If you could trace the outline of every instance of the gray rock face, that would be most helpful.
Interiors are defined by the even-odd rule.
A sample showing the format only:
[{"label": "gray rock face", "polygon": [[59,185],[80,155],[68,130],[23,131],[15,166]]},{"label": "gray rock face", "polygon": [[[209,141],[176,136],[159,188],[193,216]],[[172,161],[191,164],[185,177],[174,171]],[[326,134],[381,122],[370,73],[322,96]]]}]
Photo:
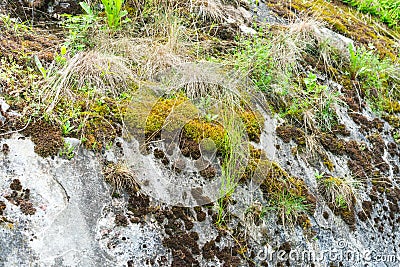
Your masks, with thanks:
[{"label": "gray rock face", "polygon": [[[33,152],[34,144],[29,140],[19,140],[16,135],[13,139],[3,140],[1,144],[7,143],[10,149],[9,155],[1,155],[2,159],[0,165],[0,200],[6,203],[6,209],[4,215],[9,222],[1,227],[0,234],[0,263],[6,266],[24,265],[51,266],[106,266],[108,261],[95,239],[96,225],[104,205],[110,202],[109,193],[103,182],[100,167],[95,158],[92,154],[80,155],[71,161],[59,159],[53,160],[40,158]],[[9,185],[14,179],[18,179],[23,187],[30,189],[30,199],[36,211],[34,215],[24,215],[18,207],[7,199],[12,193]]]},{"label": "gray rock face", "polygon": [[[115,222],[115,216],[118,210],[124,209],[126,202],[111,199],[109,189],[104,181],[99,160],[92,152],[81,151],[70,161],[58,158],[54,159],[44,159],[34,153],[34,144],[28,139],[16,135],[9,139],[0,141],[0,147],[7,143],[10,152],[0,154],[0,204],[4,202],[6,207],[0,215],[0,266],[125,266],[128,261],[137,266],[143,266],[144,259],[154,259],[165,254],[165,250],[162,246],[161,237],[157,230],[150,225],[144,226],[137,224],[131,224],[125,227],[117,226]],[[34,214],[30,215],[23,209],[22,199],[28,199],[35,210]],[[15,183],[16,178],[19,182],[21,188],[16,188]]]}]

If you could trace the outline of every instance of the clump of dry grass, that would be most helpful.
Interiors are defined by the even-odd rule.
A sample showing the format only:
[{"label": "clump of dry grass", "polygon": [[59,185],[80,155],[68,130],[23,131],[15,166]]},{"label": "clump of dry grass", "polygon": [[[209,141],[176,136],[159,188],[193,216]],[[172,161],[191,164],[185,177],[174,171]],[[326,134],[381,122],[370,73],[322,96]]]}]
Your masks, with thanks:
[{"label": "clump of dry grass", "polygon": [[103,170],[103,174],[106,182],[110,183],[113,188],[113,193],[115,192],[120,193],[123,189],[132,190],[135,192],[139,191],[140,187],[138,183],[136,182],[135,175],[125,164],[121,163],[109,163]]},{"label": "clump of dry grass", "polygon": [[129,63],[122,57],[91,50],[78,53],[68,60],[63,68],[52,76],[48,84],[44,89],[44,94],[43,98],[45,102],[50,101],[47,112],[50,112],[55,106],[61,96],[65,96],[71,99],[75,99],[75,91],[85,87],[89,87],[94,89],[97,95],[102,95],[109,94],[116,96],[130,84],[134,77],[132,70],[128,67]]},{"label": "clump of dry grass", "polygon": [[217,0],[193,0],[195,1],[190,1],[190,11],[193,13],[197,14],[201,19],[205,20],[209,20],[217,22],[222,22],[224,18],[224,14],[222,5],[221,1]]},{"label": "clump of dry grass", "polygon": [[269,43],[271,61],[274,62],[274,66],[275,70],[272,70],[278,78],[279,81],[285,81],[285,77],[287,78],[288,70],[295,76],[300,76],[304,71],[304,63],[307,62],[307,57],[315,58],[319,63],[318,64],[325,66],[325,71],[330,74],[333,68],[335,68],[342,64],[346,56],[343,50],[343,43],[339,40],[331,40],[331,35],[326,32],[323,24],[312,19],[307,19],[300,21],[295,21],[283,27],[279,28],[277,32],[274,31]]},{"label": "clump of dry grass", "polygon": [[356,182],[346,177],[347,178],[334,177],[330,176],[321,178],[318,184],[318,189],[321,194],[337,209],[351,209],[354,203],[355,195]]},{"label": "clump of dry grass", "polygon": [[194,63],[190,62],[179,65],[172,69],[169,74],[164,75],[165,82],[171,90],[179,90],[183,89],[187,97],[191,99],[197,99],[207,97],[212,97],[216,99],[222,99],[229,96],[236,103],[238,103],[240,99],[240,93],[238,89],[241,84],[242,79],[234,73],[230,76],[221,64],[206,62],[200,62]]},{"label": "clump of dry grass", "polygon": [[115,39],[104,38],[100,37],[98,43],[98,50],[112,54],[119,55],[129,61],[132,68],[135,73],[137,78],[142,81],[146,80],[150,81],[156,79],[157,74],[164,72],[169,69],[181,64],[189,59],[186,55],[185,49],[176,44],[175,48],[152,38],[132,38],[126,37]]}]

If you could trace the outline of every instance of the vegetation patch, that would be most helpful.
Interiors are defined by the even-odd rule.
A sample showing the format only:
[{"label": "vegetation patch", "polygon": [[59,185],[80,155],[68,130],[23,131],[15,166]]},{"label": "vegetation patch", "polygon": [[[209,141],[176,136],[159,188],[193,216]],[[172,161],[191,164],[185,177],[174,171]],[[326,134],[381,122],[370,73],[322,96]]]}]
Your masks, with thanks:
[{"label": "vegetation patch", "polygon": [[349,225],[351,229],[354,229],[356,221],[355,218],[355,209],[356,199],[354,193],[355,184],[347,179],[342,178],[323,175],[323,177],[317,177],[318,184],[318,188],[319,192],[323,195],[327,203],[330,208],[336,215],[340,215],[345,222]]},{"label": "vegetation patch", "polygon": [[274,1],[266,1],[268,6],[280,15],[290,19],[297,18],[297,12],[308,13],[314,17],[326,22],[332,29],[365,45],[373,44],[381,56],[386,56],[393,59],[397,58],[397,53],[395,49],[395,45],[400,35],[395,31],[382,27],[378,27],[379,23],[366,17],[360,18],[361,14],[356,14],[353,9],[349,8],[345,5],[341,4],[336,1],[333,2],[321,0],[315,1],[298,1],[298,0],[287,2],[272,0]]},{"label": "vegetation patch", "polygon": [[400,23],[400,3],[396,1],[390,1],[380,0],[376,1],[366,0],[341,0],[344,2],[351,5],[351,6],[355,7],[362,12],[370,14],[380,19],[380,21],[386,24],[391,28],[399,29]]},{"label": "vegetation patch", "polygon": [[279,222],[286,226],[292,226],[304,220],[303,216],[311,215],[315,212],[316,199],[308,190],[306,185],[303,180],[291,176],[276,163],[268,161],[262,161],[258,163],[258,167],[255,172],[255,176],[262,181],[260,187],[264,197],[268,203],[267,210],[275,211],[277,214]]}]

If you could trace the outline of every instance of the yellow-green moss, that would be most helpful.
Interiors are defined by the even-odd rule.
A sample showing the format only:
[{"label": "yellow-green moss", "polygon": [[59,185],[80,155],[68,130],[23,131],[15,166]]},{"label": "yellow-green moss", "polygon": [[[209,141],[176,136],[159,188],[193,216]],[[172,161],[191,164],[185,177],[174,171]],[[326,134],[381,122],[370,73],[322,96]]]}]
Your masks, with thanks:
[{"label": "yellow-green moss", "polygon": [[332,172],[333,170],[334,172],[335,166],[332,161],[328,160],[330,159],[326,157],[323,158],[323,163],[327,168],[328,170]]},{"label": "yellow-green moss", "polygon": [[269,197],[274,199],[280,197],[278,196],[284,192],[287,192],[294,196],[301,196],[308,200],[309,195],[307,188],[303,180],[297,178],[290,175],[277,164],[277,163],[266,160],[261,160],[258,164],[256,172],[256,175],[264,177],[264,178],[261,184],[262,191]]},{"label": "yellow-green moss", "polygon": [[383,118],[393,127],[399,129],[400,127],[400,118],[399,116],[391,115],[384,115]]},{"label": "yellow-green moss", "polygon": [[261,131],[262,127],[262,119],[261,115],[252,111],[245,110],[247,111],[244,111],[240,112],[240,117],[244,123],[249,140],[258,143],[260,140]]},{"label": "yellow-green moss", "polygon": [[222,125],[216,123],[201,121],[197,119],[189,121],[184,127],[184,131],[187,136],[198,142],[206,138],[209,138],[213,140],[218,150],[222,151],[224,147],[224,139],[225,131]]},{"label": "yellow-green moss", "polygon": [[389,114],[393,114],[400,113],[400,105],[399,101],[389,99],[385,98],[384,101],[383,107],[384,111],[388,112]]}]

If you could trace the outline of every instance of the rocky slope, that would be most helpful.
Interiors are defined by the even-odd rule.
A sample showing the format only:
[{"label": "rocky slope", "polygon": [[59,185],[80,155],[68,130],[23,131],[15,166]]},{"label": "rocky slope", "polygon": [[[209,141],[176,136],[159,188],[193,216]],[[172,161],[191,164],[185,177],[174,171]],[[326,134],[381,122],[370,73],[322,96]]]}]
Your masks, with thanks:
[{"label": "rocky slope", "polygon": [[[0,266],[398,266],[400,261],[399,201],[400,147],[399,32],[395,25],[387,26],[377,18],[361,13],[339,1],[259,1],[252,3],[242,1],[144,2],[131,0],[124,5],[131,21],[123,23],[122,29],[111,31],[104,27],[104,13],[71,16],[62,27],[54,26],[61,12],[79,13],[77,2],[34,1],[34,9],[27,3],[5,1],[2,5],[1,29],[0,104]],[[24,10],[34,11],[33,27],[29,26],[30,18]],[[57,7],[74,9],[58,11]]]}]

